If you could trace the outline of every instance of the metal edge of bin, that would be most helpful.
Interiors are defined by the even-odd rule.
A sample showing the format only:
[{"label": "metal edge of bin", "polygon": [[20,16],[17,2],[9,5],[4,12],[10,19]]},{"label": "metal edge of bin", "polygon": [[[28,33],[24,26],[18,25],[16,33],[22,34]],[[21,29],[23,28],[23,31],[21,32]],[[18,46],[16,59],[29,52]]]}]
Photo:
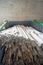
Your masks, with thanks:
[{"label": "metal edge of bin", "polygon": [[31,27],[32,27],[39,31],[43,33],[43,26],[39,24],[37,24],[37,23],[32,21],[31,23]]},{"label": "metal edge of bin", "polygon": [[15,25],[21,25],[30,26],[43,33],[43,26],[39,23],[38,23],[31,21],[9,21],[5,27],[7,29]]}]

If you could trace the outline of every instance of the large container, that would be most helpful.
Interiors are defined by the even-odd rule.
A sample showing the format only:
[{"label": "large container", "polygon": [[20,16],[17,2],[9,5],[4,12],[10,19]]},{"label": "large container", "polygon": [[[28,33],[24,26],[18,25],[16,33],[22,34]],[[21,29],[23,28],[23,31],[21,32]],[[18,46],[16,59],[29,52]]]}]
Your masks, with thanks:
[{"label": "large container", "polygon": [[11,21],[7,22],[1,26],[0,27],[0,31],[1,31],[8,28],[13,27],[15,25],[21,25],[30,26],[43,33],[43,23],[39,21],[35,20],[31,21]]},{"label": "large container", "polygon": [[37,30],[43,33],[43,23],[39,21],[35,20],[34,19],[31,23],[31,26],[35,28]]}]

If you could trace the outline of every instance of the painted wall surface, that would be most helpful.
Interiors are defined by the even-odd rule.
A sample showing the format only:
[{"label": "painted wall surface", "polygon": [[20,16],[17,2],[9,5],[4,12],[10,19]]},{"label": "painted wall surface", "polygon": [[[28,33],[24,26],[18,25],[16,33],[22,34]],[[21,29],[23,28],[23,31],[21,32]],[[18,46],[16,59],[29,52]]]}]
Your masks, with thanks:
[{"label": "painted wall surface", "polygon": [[1,23],[4,19],[16,21],[14,20],[30,20],[37,19],[43,21],[43,0],[0,0],[0,21]]}]

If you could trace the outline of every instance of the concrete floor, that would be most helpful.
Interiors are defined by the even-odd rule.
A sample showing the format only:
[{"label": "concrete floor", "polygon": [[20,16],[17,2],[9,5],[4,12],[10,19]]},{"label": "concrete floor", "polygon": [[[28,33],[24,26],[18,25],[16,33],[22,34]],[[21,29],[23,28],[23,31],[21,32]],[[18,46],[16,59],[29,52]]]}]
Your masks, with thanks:
[{"label": "concrete floor", "polygon": [[1,22],[5,20],[5,19],[14,21],[12,20],[18,20],[16,21],[21,20],[30,20],[37,19],[43,21],[43,0],[0,0],[0,22],[3,23]]}]

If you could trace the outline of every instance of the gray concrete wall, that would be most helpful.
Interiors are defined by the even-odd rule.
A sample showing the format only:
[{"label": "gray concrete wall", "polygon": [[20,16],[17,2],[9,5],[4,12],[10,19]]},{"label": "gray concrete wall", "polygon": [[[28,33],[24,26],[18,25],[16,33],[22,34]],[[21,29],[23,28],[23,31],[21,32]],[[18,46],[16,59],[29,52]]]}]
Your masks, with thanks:
[{"label": "gray concrete wall", "polygon": [[4,19],[11,20],[30,20],[37,19],[43,21],[43,0],[0,0],[0,22],[4,20]]}]

